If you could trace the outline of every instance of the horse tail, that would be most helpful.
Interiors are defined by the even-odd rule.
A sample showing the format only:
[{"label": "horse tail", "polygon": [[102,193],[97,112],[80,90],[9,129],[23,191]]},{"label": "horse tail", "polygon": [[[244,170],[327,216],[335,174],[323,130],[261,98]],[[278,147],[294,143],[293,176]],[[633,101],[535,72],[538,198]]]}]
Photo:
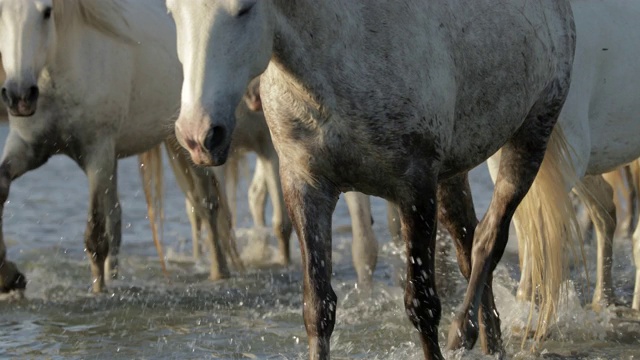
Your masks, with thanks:
[{"label": "horse tail", "polygon": [[[514,214],[514,222],[519,242],[526,247],[524,260],[528,266],[524,267],[522,276],[529,276],[532,290],[530,294],[531,308],[525,331],[525,335],[532,329],[533,312],[536,302],[538,306],[538,316],[534,336],[534,348],[546,335],[551,321],[555,319],[561,290],[567,271],[569,260],[566,256],[568,249],[576,257],[576,244],[579,244],[582,261],[586,264],[583,248],[582,234],[574,206],[569,195],[569,190],[573,186],[582,187],[570,157],[569,145],[560,126],[555,126],[548,143],[544,159],[532,186]],[[523,348],[526,340],[525,336],[522,343]]]},{"label": "horse tail", "polygon": [[162,270],[164,275],[168,275],[165,262],[161,240],[164,228],[163,169],[161,149],[161,144],[146,152],[138,155],[140,173],[147,206],[147,213],[152,233],[153,240],[159,257]]}]

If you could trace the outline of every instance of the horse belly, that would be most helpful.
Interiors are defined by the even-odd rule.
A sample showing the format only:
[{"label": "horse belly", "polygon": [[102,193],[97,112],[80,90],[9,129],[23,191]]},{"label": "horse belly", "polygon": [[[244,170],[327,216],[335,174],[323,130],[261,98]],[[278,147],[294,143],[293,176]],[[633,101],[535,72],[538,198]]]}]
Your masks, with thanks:
[{"label": "horse belly", "polygon": [[[588,120],[591,145],[587,170],[588,174],[600,174],[640,157],[640,142],[637,135],[640,134],[640,98],[638,88],[640,81],[640,66],[636,60],[640,55],[640,24],[637,20],[640,15],[640,3],[630,0],[607,2],[589,0],[589,1],[572,2],[577,32],[576,56],[573,75],[575,80],[572,86],[569,99],[562,112],[582,114],[569,121],[584,122]],[[571,110],[576,108],[586,108],[583,112]]]},{"label": "horse belly", "polygon": [[637,113],[621,118],[608,118],[593,125],[591,129],[592,144],[587,173],[592,174],[600,174],[613,170],[617,167],[632,161],[640,157],[640,139],[637,134],[640,134],[640,120]]}]

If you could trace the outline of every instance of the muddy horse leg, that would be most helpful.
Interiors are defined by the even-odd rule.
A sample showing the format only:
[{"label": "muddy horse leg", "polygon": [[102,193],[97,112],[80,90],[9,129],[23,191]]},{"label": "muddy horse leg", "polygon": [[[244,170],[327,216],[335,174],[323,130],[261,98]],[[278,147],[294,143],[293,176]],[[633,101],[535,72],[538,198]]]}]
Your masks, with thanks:
[{"label": "muddy horse leg", "polygon": [[168,156],[178,183],[192,205],[196,216],[203,220],[208,225],[208,237],[210,248],[211,265],[210,270],[210,279],[217,280],[229,277],[230,273],[228,268],[226,259],[218,232],[217,225],[218,210],[219,204],[218,200],[217,183],[214,184],[214,175],[207,173],[208,169],[196,168],[189,162],[187,154],[183,153],[181,149],[170,141],[166,145],[169,156]]},{"label": "muddy horse leg", "polygon": [[[115,148],[110,141],[87,150],[87,154],[94,154],[88,157],[83,163],[83,168],[88,178],[89,184],[89,210],[87,226],[85,233],[86,252],[90,259],[92,275],[92,292],[97,293],[105,291],[105,278],[110,275],[105,272],[110,268],[117,268],[117,259],[121,238],[121,210],[118,199],[117,188],[117,160],[115,156]],[[105,266],[108,256],[112,262],[112,266]]]},{"label": "muddy horse leg", "polygon": [[202,231],[202,221],[195,210],[195,208],[188,197],[185,197],[185,201],[186,211],[191,226],[192,238],[192,255],[195,261],[200,258],[201,252],[200,244]]},{"label": "muddy horse leg", "polygon": [[[287,267],[290,263],[290,239],[292,231],[292,224],[287,212],[283,195],[279,172],[279,161],[275,149],[272,149],[268,156],[261,160],[263,162],[264,176],[273,208],[272,225],[274,233],[278,241],[282,264]],[[264,203],[262,209],[264,213]]]},{"label": "muddy horse leg", "polygon": [[[544,157],[548,141],[562,105],[559,97],[553,96],[547,101],[543,100],[536,103],[522,126],[502,149],[499,170],[491,203],[487,212],[477,227],[475,232],[472,253],[472,272],[462,306],[451,325],[448,340],[448,349],[464,347],[469,349],[473,347],[478,337],[478,313],[480,301],[493,303],[493,299],[484,299],[484,290],[491,287],[492,273],[502,256],[507,244],[510,223],[516,209],[529,190],[537,174]],[[500,344],[488,344],[488,348],[499,348]]]},{"label": "muddy horse leg", "polygon": [[390,202],[387,202],[387,213],[388,229],[393,243],[400,245],[402,241],[402,236],[400,222],[400,218],[397,206]]},{"label": "muddy horse leg", "polygon": [[[478,222],[474,207],[467,173],[439,182],[438,190],[438,198],[440,202],[438,218],[441,223],[449,232],[454,240],[459,268],[462,274],[468,282],[471,275],[471,258],[474,235]],[[493,293],[490,280],[483,291],[480,327],[480,335],[483,351],[488,354],[505,353],[501,339],[500,319],[493,298]]]},{"label": "muddy horse leg", "polygon": [[352,234],[353,238],[352,245],[352,255],[353,263],[357,273],[359,285],[366,289],[371,289],[373,273],[377,262],[378,248],[378,244],[371,225],[371,208],[369,196],[358,192],[346,192],[345,199],[349,210],[352,223]]},{"label": "muddy horse leg", "polygon": [[597,272],[596,285],[593,297],[592,306],[594,310],[599,310],[610,305],[614,302],[614,295],[612,281],[613,241],[616,228],[616,206],[613,200],[614,194],[614,190],[609,183],[606,182],[602,176],[587,176],[582,181],[584,188],[580,187],[575,188],[576,193],[584,203],[589,213],[595,228],[597,244]]},{"label": "muddy horse leg", "polygon": [[256,165],[253,177],[249,187],[248,198],[249,204],[249,208],[255,227],[262,228],[266,227],[265,210],[268,188],[267,190],[267,185],[265,169],[265,165],[262,159],[259,156],[256,160]]},{"label": "muddy horse leg", "polygon": [[311,360],[325,360],[330,358],[330,338],[334,328],[337,301],[337,297],[331,286],[332,260],[331,253],[331,237],[332,215],[339,196],[338,190],[325,183],[319,183],[312,186],[296,176],[294,171],[282,171],[282,183],[285,202],[299,239],[302,257],[303,279],[303,316],[308,339]]},{"label": "muddy horse leg", "polygon": [[407,277],[404,300],[406,313],[414,326],[419,332],[425,359],[443,359],[438,342],[438,327],[441,316],[441,303],[437,292],[435,278],[435,251],[437,228],[437,176],[415,177],[410,191],[404,192],[411,195],[398,200],[397,204],[399,211],[402,231],[407,253]]},{"label": "muddy horse leg", "polygon": [[24,275],[18,271],[17,267],[14,263],[7,260],[7,250],[4,242],[3,227],[3,220],[4,205],[7,200],[9,195],[11,182],[27,172],[40,166],[46,162],[49,156],[38,156],[31,145],[22,140],[16,133],[10,132],[7,138],[2,158],[0,162],[0,293],[5,293],[14,290],[23,290],[26,286],[26,279]]}]

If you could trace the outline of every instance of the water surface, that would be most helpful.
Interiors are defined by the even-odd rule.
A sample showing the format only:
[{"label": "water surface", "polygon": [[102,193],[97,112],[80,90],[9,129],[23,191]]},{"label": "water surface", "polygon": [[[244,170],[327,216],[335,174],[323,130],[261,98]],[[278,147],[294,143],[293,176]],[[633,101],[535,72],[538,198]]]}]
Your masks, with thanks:
[{"label": "water surface", "polygon": [[[231,279],[214,283],[207,280],[208,268],[207,261],[191,261],[190,227],[184,209],[184,200],[167,166],[166,179],[166,221],[164,242],[170,274],[168,279],[163,277],[152,242],[135,157],[121,161],[119,167],[119,191],[123,213],[123,243],[121,251],[121,278],[109,284],[109,293],[97,296],[90,294],[90,271],[83,244],[88,198],[87,179],[70,159],[60,156],[51,159],[45,166],[22,177],[13,183],[4,219],[9,258],[17,263],[29,280],[26,299],[19,301],[0,301],[0,358],[141,359],[207,358],[220,359],[306,359],[308,355],[301,310],[301,286],[300,255],[295,234],[292,240],[293,265],[286,269],[265,265],[275,256],[276,243],[273,237],[267,249],[254,242],[252,235],[269,234],[269,229],[249,230],[252,226],[246,201],[246,179],[241,186],[237,232],[243,257],[250,265],[246,274],[237,274]],[[332,340],[332,359],[421,359],[417,336],[404,312],[400,282],[404,269],[401,251],[390,243],[386,226],[385,201],[373,199],[374,228],[381,247],[373,294],[364,294],[355,286],[356,275],[351,263],[351,233],[347,231],[350,221],[345,203],[341,199],[334,215],[333,249],[334,271],[333,285],[338,297],[337,325]],[[597,314],[581,306],[590,294],[570,292],[558,323],[540,355],[550,359],[640,359],[640,318],[631,314],[618,315],[612,310]],[[510,357],[527,359],[539,357],[520,352],[519,328],[526,319],[527,306],[516,304],[514,296],[517,276],[517,258],[512,243],[497,271],[495,290],[505,338]],[[439,234],[439,243],[443,253],[438,263],[439,289],[443,304],[440,343],[444,346],[451,315],[460,301],[466,285],[457,269],[449,237]],[[628,304],[633,296],[633,270],[629,239],[618,239],[616,243],[615,276],[617,295]],[[485,165],[473,171],[471,178],[478,213],[483,214],[490,200],[492,186]],[[447,354],[450,358],[485,359],[479,350]],[[595,267],[593,245],[587,245],[592,280]],[[0,138],[4,140],[8,131],[6,125],[0,125]]]}]

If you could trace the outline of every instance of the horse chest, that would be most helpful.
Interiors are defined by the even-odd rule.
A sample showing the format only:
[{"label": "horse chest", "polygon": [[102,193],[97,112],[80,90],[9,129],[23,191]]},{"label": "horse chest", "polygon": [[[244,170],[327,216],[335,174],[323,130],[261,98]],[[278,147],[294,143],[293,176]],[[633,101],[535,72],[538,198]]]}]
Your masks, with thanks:
[{"label": "horse chest", "polygon": [[323,178],[328,180],[342,191],[350,191],[354,189],[378,196],[388,196],[387,191],[404,183],[406,174],[413,173],[418,169],[429,170],[424,160],[434,158],[434,141],[424,141],[424,134],[408,133],[391,133],[381,128],[374,132],[365,121],[356,122],[336,117],[322,123],[303,121],[296,117],[266,116],[273,135],[273,141],[281,160],[280,164],[284,171],[296,172],[304,175],[310,174],[312,179]]}]

